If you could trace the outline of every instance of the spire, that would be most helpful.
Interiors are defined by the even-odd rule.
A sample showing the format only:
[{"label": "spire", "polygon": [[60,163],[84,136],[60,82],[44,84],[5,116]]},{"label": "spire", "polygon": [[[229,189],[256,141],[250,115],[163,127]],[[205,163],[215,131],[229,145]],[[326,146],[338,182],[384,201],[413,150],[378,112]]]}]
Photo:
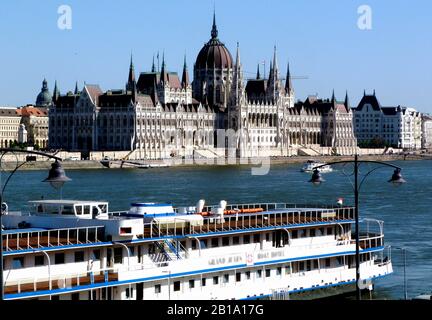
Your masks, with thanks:
[{"label": "spire", "polygon": [[55,79],[55,84],[53,94],[53,100],[57,100],[57,99],[60,95],[60,93],[57,86],[57,82]]},{"label": "spire", "polygon": [[240,64],[240,57],[239,46],[239,42],[237,42],[236,58],[236,68],[239,68]]},{"label": "spire", "polygon": [[153,55],[152,65],[151,72],[155,72],[156,70],[155,69],[154,54]]},{"label": "spire", "polygon": [[131,86],[135,81],[135,75],[134,71],[133,58],[131,53],[130,67],[129,70],[128,80],[127,89],[130,90],[132,89]]},{"label": "spire", "polygon": [[336,98],[335,100],[335,94],[334,89],[333,89],[331,101],[334,102],[335,102]]},{"label": "spire", "polygon": [[79,93],[78,88],[78,83],[76,80],[76,84],[74,94],[77,95]]},{"label": "spire", "polygon": [[163,82],[163,84],[167,83],[168,79],[168,76],[166,70],[166,66],[164,56],[164,51],[163,54],[162,62],[161,75],[161,82]]},{"label": "spire", "polygon": [[344,104],[347,109],[349,108],[349,102],[348,91],[346,91],[345,101]]},{"label": "spire", "polygon": [[215,9],[214,11],[213,20],[213,24],[211,32],[211,38],[213,39],[217,39],[218,35],[218,31],[217,29],[216,22]]},{"label": "spire", "polygon": [[182,78],[182,87],[184,88],[188,87],[190,83],[189,78],[187,66],[186,61],[186,54],[184,57],[184,62]]},{"label": "spire", "polygon": [[256,79],[259,80],[260,80],[260,73],[259,64],[258,62],[257,70],[257,74]]},{"label": "spire", "polygon": [[278,68],[277,57],[277,53],[276,46],[274,46],[274,50],[273,65],[273,75],[275,78],[275,82],[278,78]]},{"label": "spire", "polygon": [[233,74],[231,86],[231,105],[237,106],[240,104],[240,100],[243,92],[243,84],[240,55],[239,43],[237,42],[236,58],[236,62],[235,67],[233,71]]},{"label": "spire", "polygon": [[373,95],[374,97],[376,94],[375,90],[374,88]]},{"label": "spire", "polygon": [[364,88],[364,96],[366,96],[366,92]]},{"label": "spire", "polygon": [[287,71],[286,79],[285,90],[287,95],[291,95],[294,90],[293,89],[291,78],[289,64],[288,62]]}]

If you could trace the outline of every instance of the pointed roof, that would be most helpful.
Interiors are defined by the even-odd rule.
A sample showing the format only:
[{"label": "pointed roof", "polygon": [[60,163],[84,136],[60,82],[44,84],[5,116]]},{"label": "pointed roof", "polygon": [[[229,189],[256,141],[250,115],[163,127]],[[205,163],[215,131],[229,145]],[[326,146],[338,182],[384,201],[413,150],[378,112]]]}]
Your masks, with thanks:
[{"label": "pointed roof", "polygon": [[216,20],[215,11],[214,9],[213,19],[213,23],[211,33],[211,38],[213,39],[217,39],[218,35],[218,29],[217,31]]},{"label": "pointed roof", "polygon": [[53,94],[53,100],[57,99],[60,95],[60,92],[57,85],[57,81],[55,79],[55,84]]},{"label": "pointed roof", "polygon": [[128,84],[132,84],[135,80],[135,76],[133,60],[132,53],[131,56],[130,65],[128,79]]},{"label": "pointed roof", "polygon": [[76,80],[76,86],[75,87],[74,94],[78,94],[79,93],[78,88],[78,83]]},{"label": "pointed roof", "polygon": [[186,61],[186,54],[184,57],[184,62],[182,78],[182,83],[181,81],[182,87],[186,88],[190,84],[188,71]]},{"label": "pointed roof", "polygon": [[163,51],[162,65],[161,72],[161,76],[160,81],[165,84],[168,80],[168,76],[166,70],[166,66],[164,57],[164,53]]},{"label": "pointed roof", "polygon": [[273,75],[275,78],[276,80],[278,77],[278,70],[277,55],[277,51],[276,46],[274,46],[274,50],[273,65]]},{"label": "pointed roof", "polygon": [[260,73],[259,64],[258,62],[257,69],[257,74],[256,79],[259,80],[260,80],[261,76],[260,78]]},{"label": "pointed roof", "polygon": [[156,72],[154,58],[154,53],[153,56],[152,65],[151,72]]},{"label": "pointed roof", "polygon": [[289,64],[288,62],[287,69],[287,73],[286,78],[285,89],[286,93],[290,95],[294,90],[293,89],[291,78]]}]

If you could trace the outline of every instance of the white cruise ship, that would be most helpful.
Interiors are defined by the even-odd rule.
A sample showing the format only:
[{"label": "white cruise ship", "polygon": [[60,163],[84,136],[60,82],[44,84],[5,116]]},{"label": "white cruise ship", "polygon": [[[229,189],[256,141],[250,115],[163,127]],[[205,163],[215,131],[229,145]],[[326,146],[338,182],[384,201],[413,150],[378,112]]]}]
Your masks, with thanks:
[{"label": "white cruise ship", "polygon": [[[2,232],[4,255],[4,300],[27,299],[78,300],[147,300],[164,299],[168,300],[229,299],[311,299],[355,291],[355,238],[351,231],[354,224],[354,207],[302,205],[279,203],[227,204],[224,200],[214,206],[206,206],[202,199],[195,206],[173,208],[170,204],[134,203],[126,212],[108,212],[108,202],[64,200],[29,201],[29,212],[7,212],[3,217],[4,228]],[[361,222],[360,243],[360,271],[362,288],[371,291],[375,280],[392,273],[392,265],[385,246],[382,221],[368,219]]]}]

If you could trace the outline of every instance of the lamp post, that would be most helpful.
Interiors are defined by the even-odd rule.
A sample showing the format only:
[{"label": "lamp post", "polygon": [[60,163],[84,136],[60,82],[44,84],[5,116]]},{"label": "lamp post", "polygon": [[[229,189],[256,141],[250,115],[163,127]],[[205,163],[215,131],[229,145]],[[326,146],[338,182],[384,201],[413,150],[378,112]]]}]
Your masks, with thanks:
[{"label": "lamp post", "polygon": [[171,280],[170,282],[171,274],[171,270],[165,270],[161,272],[164,273],[168,273],[168,300],[171,300],[170,293],[171,289],[170,291],[170,287],[171,283],[170,285]]},{"label": "lamp post", "polygon": [[[309,181],[316,185],[320,185],[324,180],[321,175],[318,169],[325,166],[336,164],[341,164],[354,163],[354,186],[355,208],[355,228],[356,240],[355,238],[356,250],[355,258],[356,262],[356,299],[360,301],[361,297],[359,284],[360,278],[360,265],[359,242],[359,192],[361,187],[367,176],[379,168],[382,168],[382,166],[386,166],[390,167],[395,168],[394,172],[391,178],[388,182],[391,182],[396,185],[399,185],[406,182],[402,177],[401,173],[401,168],[397,166],[388,163],[377,161],[358,160],[358,155],[356,154],[353,160],[331,162],[327,163],[314,167],[314,171],[311,180]],[[369,171],[363,175],[363,179],[359,182],[359,166],[363,163],[380,164],[381,166],[375,168]]]},{"label": "lamp post", "polygon": [[[10,149],[0,148],[0,171],[1,169],[1,163],[4,155],[8,153],[21,153],[37,155],[52,159],[55,159],[55,162],[53,163],[48,176],[43,182],[48,182],[56,189],[61,188],[65,182],[72,180],[66,176],[64,170],[61,165],[59,161],[62,161],[62,159],[58,157],[48,154],[41,152],[30,150]],[[2,301],[4,297],[3,267],[3,237],[2,232],[3,224],[2,226],[3,204],[3,195],[6,187],[11,178],[18,169],[29,161],[24,161],[23,163],[15,165],[16,166],[9,175],[4,185],[1,189],[0,196],[0,301]]]},{"label": "lamp post", "polygon": [[[130,257],[131,255],[129,247],[127,246],[123,243],[115,241],[114,243],[113,241],[113,244],[120,245],[126,249],[128,256],[128,271],[130,271]],[[131,285],[129,282],[129,300],[131,299],[132,293],[131,289]]]},{"label": "lamp post", "polygon": [[406,248],[400,247],[393,247],[394,249],[401,250],[403,254],[404,262],[403,273],[404,271],[404,299],[407,300],[408,300],[407,287],[406,269]]}]

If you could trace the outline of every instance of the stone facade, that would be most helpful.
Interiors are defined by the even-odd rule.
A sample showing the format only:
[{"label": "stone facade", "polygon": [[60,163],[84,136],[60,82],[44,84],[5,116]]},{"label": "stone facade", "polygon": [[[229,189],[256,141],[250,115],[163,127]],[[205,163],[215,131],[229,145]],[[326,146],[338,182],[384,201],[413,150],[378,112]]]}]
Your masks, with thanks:
[{"label": "stone facade", "polygon": [[355,133],[359,143],[367,143],[374,140],[382,142],[392,147],[407,149],[421,149],[422,134],[421,113],[412,108],[399,106],[395,107],[382,107],[374,92],[373,96],[364,94],[357,108],[354,109],[355,118]]},{"label": "stone facade", "polygon": [[422,117],[422,141],[421,145],[422,149],[432,149],[432,116],[430,115],[423,114]]},{"label": "stone facade", "polygon": [[194,67],[194,79],[191,84],[185,58],[181,80],[177,72],[169,72],[164,56],[161,70],[156,72],[154,62],[150,72],[142,72],[136,81],[132,57],[125,90],[110,90],[104,93],[97,85],[85,85],[82,91],[60,95],[56,83],[52,105],[49,111],[50,124],[49,133],[51,148],[88,152],[93,150],[103,151],[128,150],[136,158],[202,157],[207,158],[230,155],[240,157],[269,156],[289,156],[297,153],[299,148],[331,147],[335,153],[352,154],[356,151],[356,140],[353,132],[351,108],[347,104],[332,100],[309,99],[303,103],[295,104],[295,97],[288,66],[284,84],[280,74],[275,47],[268,78],[261,79],[258,69],[257,79],[244,81],[238,45],[235,64],[229,51],[219,39],[214,17],[210,39],[199,52]]},{"label": "stone facade", "polygon": [[0,148],[8,148],[15,143],[19,142],[19,132],[21,121],[21,116],[17,113],[15,108],[0,108]]},{"label": "stone facade", "polygon": [[32,105],[28,105],[17,109],[17,114],[21,116],[21,122],[24,126],[26,131],[26,141],[19,141],[22,142],[27,142],[31,146],[37,146],[42,149],[47,148],[48,144],[48,110],[43,107],[36,107]]}]

